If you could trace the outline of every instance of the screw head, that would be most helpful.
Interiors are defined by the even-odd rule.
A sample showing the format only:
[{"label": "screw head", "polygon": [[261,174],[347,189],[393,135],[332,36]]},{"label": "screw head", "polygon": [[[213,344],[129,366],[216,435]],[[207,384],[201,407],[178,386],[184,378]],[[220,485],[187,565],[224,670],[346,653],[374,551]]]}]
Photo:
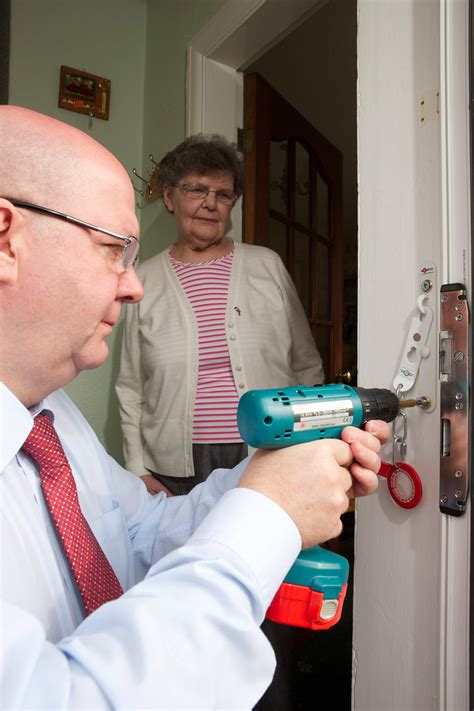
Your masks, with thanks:
[{"label": "screw head", "polygon": [[426,279],[421,283],[421,290],[426,293],[427,292],[429,292],[432,288],[433,285],[431,281],[432,280]]},{"label": "screw head", "polygon": [[457,478],[461,478],[463,476],[463,472],[459,469],[455,471],[454,476]]},{"label": "screw head", "polygon": [[444,496],[440,497],[440,503],[443,504],[447,503],[448,499],[448,497],[447,496]]},{"label": "screw head", "polygon": [[454,493],[454,497],[457,499],[461,498],[463,494],[462,491],[458,490],[457,489]]},{"label": "screw head", "polygon": [[463,319],[463,315],[459,313],[455,316],[455,320],[458,321],[464,320]]},{"label": "screw head", "polygon": [[456,351],[453,356],[455,361],[458,362],[462,362],[464,359],[464,352],[460,351]]}]

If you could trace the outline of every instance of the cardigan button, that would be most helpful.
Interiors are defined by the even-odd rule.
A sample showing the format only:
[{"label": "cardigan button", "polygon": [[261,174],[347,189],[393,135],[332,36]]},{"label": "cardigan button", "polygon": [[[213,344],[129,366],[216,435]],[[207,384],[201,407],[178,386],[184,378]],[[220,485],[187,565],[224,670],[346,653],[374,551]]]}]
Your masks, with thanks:
[{"label": "cardigan button", "polygon": [[236,340],[236,336],[234,333],[230,335],[230,340],[234,341]]},{"label": "cardigan button", "polygon": [[238,365],[237,367],[236,365],[236,370],[237,372],[241,372],[242,370],[242,366]]},{"label": "cardigan button", "polygon": [[239,383],[239,388],[241,389],[245,388],[245,384],[243,383]]}]

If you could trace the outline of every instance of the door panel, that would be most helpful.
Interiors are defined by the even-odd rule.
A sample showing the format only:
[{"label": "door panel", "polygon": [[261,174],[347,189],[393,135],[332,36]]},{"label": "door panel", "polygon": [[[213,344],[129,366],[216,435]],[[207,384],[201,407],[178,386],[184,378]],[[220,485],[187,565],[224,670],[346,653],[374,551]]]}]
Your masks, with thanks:
[{"label": "door panel", "polygon": [[341,153],[258,74],[253,73],[244,76],[244,119],[246,134],[244,220],[244,242],[269,246],[280,255],[292,277],[306,312],[313,335],[323,358],[327,382],[333,382],[335,373],[342,369],[342,158]]}]

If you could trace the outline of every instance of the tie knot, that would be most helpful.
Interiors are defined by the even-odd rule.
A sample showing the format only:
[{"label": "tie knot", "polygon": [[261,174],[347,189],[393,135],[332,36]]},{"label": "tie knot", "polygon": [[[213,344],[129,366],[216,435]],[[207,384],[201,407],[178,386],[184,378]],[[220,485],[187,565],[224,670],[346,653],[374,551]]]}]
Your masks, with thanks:
[{"label": "tie knot", "polygon": [[45,464],[52,466],[58,466],[67,462],[62,446],[51,420],[47,415],[40,414],[35,419],[33,428],[27,438],[22,448],[37,464],[41,466]]}]

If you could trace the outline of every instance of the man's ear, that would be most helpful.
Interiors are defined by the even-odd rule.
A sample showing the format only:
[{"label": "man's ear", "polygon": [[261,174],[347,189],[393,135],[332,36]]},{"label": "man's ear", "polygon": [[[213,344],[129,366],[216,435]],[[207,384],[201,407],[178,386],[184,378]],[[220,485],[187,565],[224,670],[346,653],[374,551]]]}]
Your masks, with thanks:
[{"label": "man's ear", "polygon": [[0,284],[11,286],[17,282],[19,265],[18,244],[20,233],[24,225],[24,221],[18,210],[6,199],[0,198]]},{"label": "man's ear", "polygon": [[174,208],[171,188],[165,183],[163,187],[163,201],[168,212],[172,213],[174,212]]}]

